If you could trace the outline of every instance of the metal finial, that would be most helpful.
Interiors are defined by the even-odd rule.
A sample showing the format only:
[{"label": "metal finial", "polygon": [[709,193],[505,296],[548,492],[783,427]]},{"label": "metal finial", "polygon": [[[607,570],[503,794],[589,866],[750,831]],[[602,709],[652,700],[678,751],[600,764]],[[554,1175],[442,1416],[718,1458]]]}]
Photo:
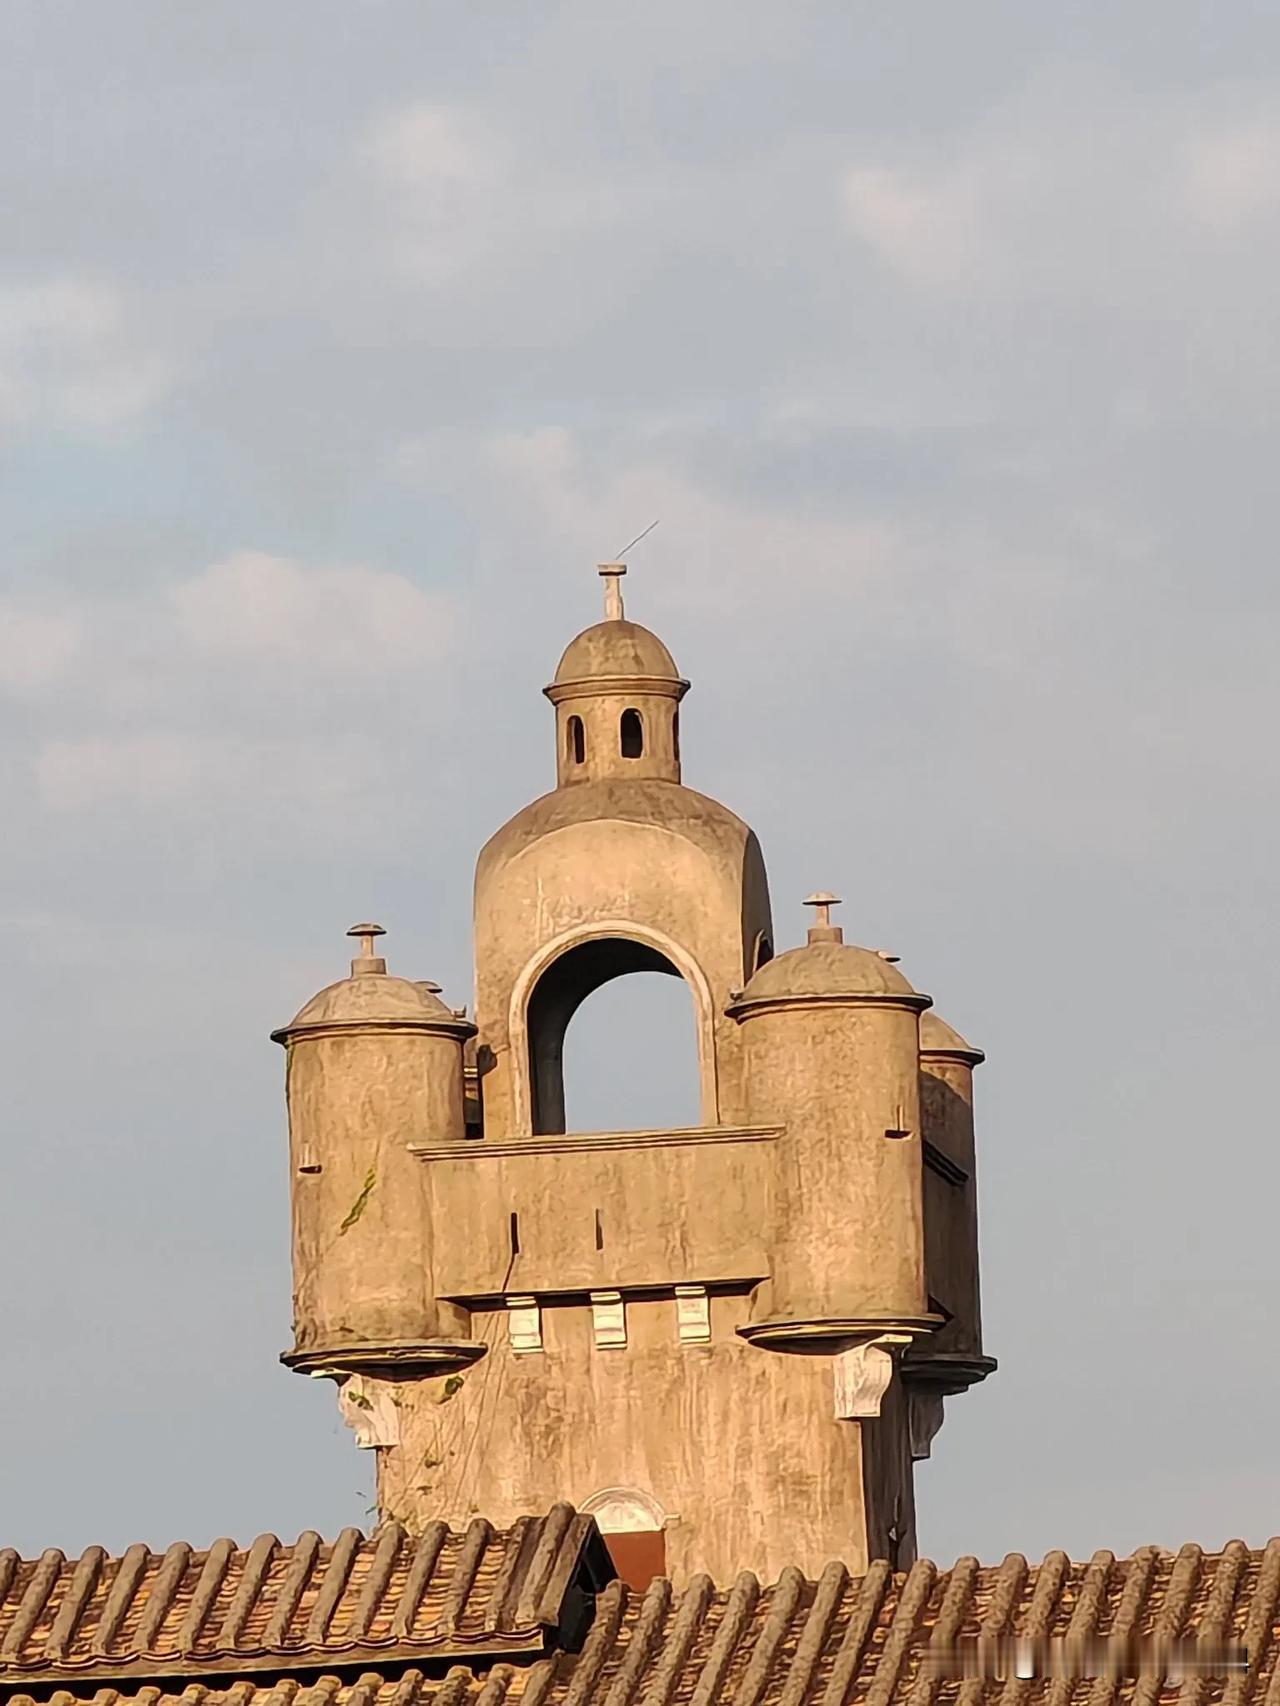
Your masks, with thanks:
[{"label": "metal finial", "polygon": [[386,973],[386,959],[373,953],[375,938],[386,934],[385,928],[375,923],[357,923],[347,931],[347,936],[360,938],[360,949],[357,957],[351,961],[352,975],[381,975]]},{"label": "metal finial", "polygon": [[838,926],[831,923],[830,908],[841,903],[839,897],[828,891],[817,891],[806,898],[804,904],[815,908],[815,919],[808,931],[808,940],[811,945],[826,942],[839,944],[843,941],[843,930]]},{"label": "metal finial", "polygon": [[598,564],[598,573],[605,582],[605,594],[604,607],[606,620],[622,620],[624,613],[621,579],[627,572],[626,564],[616,563]]},{"label": "metal finial", "polygon": [[818,891],[805,898],[803,904],[816,908],[815,925],[822,928],[831,927],[830,906],[841,904],[840,898],[829,891]]}]

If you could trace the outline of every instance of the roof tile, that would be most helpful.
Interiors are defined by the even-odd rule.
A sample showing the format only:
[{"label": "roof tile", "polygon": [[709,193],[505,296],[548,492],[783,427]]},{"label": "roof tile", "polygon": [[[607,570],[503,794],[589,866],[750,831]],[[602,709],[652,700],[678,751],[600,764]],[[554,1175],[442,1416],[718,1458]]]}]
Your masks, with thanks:
[{"label": "roof tile", "polygon": [[[546,1652],[543,1619],[592,1525],[561,1506],[546,1519],[521,1521],[503,1535],[478,1522],[460,1536],[437,1524],[416,1542],[389,1526],[368,1540],[350,1530],[329,1548],[305,1535],[297,1547],[172,1549],[161,1559],[136,1556],[0,1562],[0,1651],[12,1654],[10,1706],[96,1701],[99,1706],[1220,1706],[1280,1706],[1280,1540],[1257,1552],[1236,1540],[1215,1555],[1187,1545],[1176,1556],[1150,1547],[1120,1561],[1104,1550],[1081,1565],[1054,1551],[1039,1566],[1014,1553],[993,1569],[966,1557],[946,1572],[923,1560],[896,1577],[881,1563],[857,1581],[835,1563],[814,1584],[790,1569],[770,1588],[746,1572],[724,1593],[699,1576],[679,1595],[661,1579],[639,1595],[615,1580],[603,1587],[581,1652]],[[1108,1635],[1247,1644],[1251,1669],[1244,1675],[1083,1681],[944,1679],[929,1675],[924,1656],[953,1641],[1012,1635]],[[147,1631],[154,1645],[127,1693],[101,1684]],[[262,1657],[268,1633],[278,1636],[273,1677],[253,1676],[245,1658]],[[184,1690],[177,1662],[204,1667]],[[242,1668],[213,1688],[218,1663]],[[468,1668],[454,1662],[467,1642]]]},{"label": "roof tile", "polygon": [[245,1551],[222,1539],[203,1552],[179,1541],[158,1557],[139,1544],[113,1560],[96,1546],[72,1562],[53,1549],[32,1562],[0,1552],[0,1677],[14,1683],[23,1679],[109,1681],[249,1671],[343,1667],[393,1654],[403,1664],[418,1654],[489,1659],[514,1651],[541,1652],[549,1629],[558,1624],[565,1594],[595,1525],[566,1506],[557,1506],[543,1519],[524,1518],[503,1534],[479,1518],[461,1535],[438,1523],[416,1540],[390,1522],[369,1538],[351,1527],[330,1546],[308,1531],[291,1547],[266,1534]]}]

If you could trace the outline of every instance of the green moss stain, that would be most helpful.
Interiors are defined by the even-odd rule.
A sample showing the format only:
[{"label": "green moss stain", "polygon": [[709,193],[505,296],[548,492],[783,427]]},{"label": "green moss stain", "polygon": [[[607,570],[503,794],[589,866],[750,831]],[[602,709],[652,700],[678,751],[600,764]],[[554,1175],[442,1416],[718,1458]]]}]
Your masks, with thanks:
[{"label": "green moss stain", "polygon": [[360,1191],[340,1226],[339,1235],[343,1235],[361,1219],[376,1184],[376,1169],[370,1167]]}]

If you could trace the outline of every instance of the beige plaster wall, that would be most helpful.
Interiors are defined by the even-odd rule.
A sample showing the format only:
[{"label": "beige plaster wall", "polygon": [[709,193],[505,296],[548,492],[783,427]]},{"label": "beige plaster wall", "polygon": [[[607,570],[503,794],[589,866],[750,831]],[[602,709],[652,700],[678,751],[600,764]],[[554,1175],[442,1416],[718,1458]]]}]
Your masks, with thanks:
[{"label": "beige plaster wall", "polygon": [[789,1355],[749,1346],[734,1331],[747,1319],[744,1295],[711,1299],[712,1343],[697,1346],[678,1342],[674,1299],[633,1302],[627,1308],[628,1343],[624,1349],[600,1349],[594,1342],[590,1309],[583,1305],[543,1310],[544,1351],[517,1355],[507,1346],[506,1319],[496,1314],[474,1316],[475,1335],[491,1344],[487,1357],[464,1375],[399,1386],[401,1445],[379,1451],[380,1507],[413,1528],[439,1515],[461,1522],[480,1512],[500,1524],[565,1497],[581,1505],[606,1488],[633,1489],[665,1511],[668,1567],[679,1583],[703,1569],[724,1585],[745,1567],[771,1582],[788,1563],[814,1576],[834,1557],[859,1573],[868,1563],[861,1436],[868,1425],[881,1431],[873,1485],[900,1515],[911,1499],[908,1460],[905,1493],[893,1480],[904,1459],[901,1420],[867,1423],[834,1420],[831,1358],[824,1355]]},{"label": "beige plaster wall", "polygon": [[631,1144],[624,1136],[589,1140],[535,1140],[515,1153],[490,1153],[488,1143],[473,1144],[468,1152],[425,1160],[436,1290],[443,1296],[465,1298],[520,1293],[759,1280],[768,1272],[767,1230],[772,1223],[772,1154],[777,1135],[767,1129],[749,1134],[652,1134]]}]

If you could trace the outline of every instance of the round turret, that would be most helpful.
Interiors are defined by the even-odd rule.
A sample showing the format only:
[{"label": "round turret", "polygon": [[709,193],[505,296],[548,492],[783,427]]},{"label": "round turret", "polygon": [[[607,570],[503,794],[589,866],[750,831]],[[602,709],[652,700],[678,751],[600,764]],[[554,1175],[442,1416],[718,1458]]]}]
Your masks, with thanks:
[{"label": "round turret", "polygon": [[557,779],[560,787],[604,779],[680,781],[679,703],[690,684],[680,676],[669,650],[654,633],[624,618],[621,585],[625,564],[604,564],[598,569],[606,586],[605,619],[581,632],[566,648],[546,695],[557,708]]},{"label": "round turret", "polygon": [[480,1350],[468,1342],[466,1312],[434,1300],[423,1165],[410,1150],[465,1138],[463,1049],[476,1028],[438,999],[438,985],[390,976],[374,945],[382,927],[360,923],[347,932],[362,942],[349,977],[326,987],[271,1037],[286,1048],[294,1227],[295,1347],[283,1360],[308,1372],[375,1370],[437,1371],[472,1359]]},{"label": "round turret", "polygon": [[929,1311],[924,1269],[919,1088],[919,1015],[931,998],[916,992],[886,953],[849,945],[829,917],[837,897],[823,892],[808,899],[818,912],[805,946],[780,954],[757,971],[727,1010],[744,1030],[746,1102],[752,1121],[786,1127],[779,1141],[777,1250],[771,1282],[757,1291],[745,1337],[785,1347],[811,1340],[848,1340],[874,1333],[924,1333],[938,1323]]},{"label": "round turret", "polygon": [[922,1014],[920,1024],[920,1050],[922,1056],[953,1059],[974,1066],[982,1063],[986,1058],[984,1052],[970,1043],[933,1010]]},{"label": "round turret", "polygon": [[937,1014],[929,1011],[920,1017],[921,1125],[927,1147],[926,1195],[926,1254],[929,1290],[947,1310],[946,1326],[913,1353],[909,1370],[912,1382],[943,1392],[956,1392],[989,1374],[995,1363],[982,1352],[975,1163],[974,1095],[973,1070],[986,1057]]}]

